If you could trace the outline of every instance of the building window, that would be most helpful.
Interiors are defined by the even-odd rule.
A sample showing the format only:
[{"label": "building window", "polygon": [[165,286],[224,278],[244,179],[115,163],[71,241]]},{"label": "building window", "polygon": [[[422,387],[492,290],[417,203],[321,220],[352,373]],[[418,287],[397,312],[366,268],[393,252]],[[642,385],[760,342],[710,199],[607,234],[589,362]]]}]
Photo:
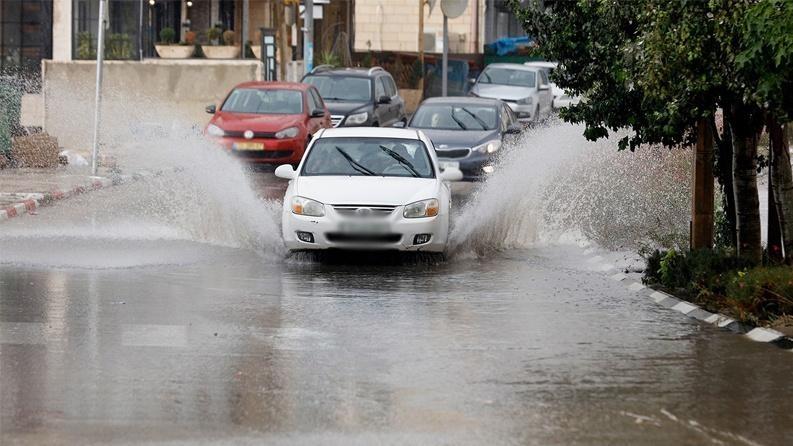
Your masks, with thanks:
[{"label": "building window", "polygon": [[52,56],[52,0],[1,0],[0,5],[0,70],[20,70],[28,72],[36,72],[40,70],[41,60]]},{"label": "building window", "polygon": [[[107,4],[108,12],[106,16],[108,20],[108,27],[105,31],[105,45],[104,57],[109,60],[121,60],[138,59],[141,38],[140,25],[140,12],[144,1],[116,0],[109,0]],[[96,59],[96,52],[99,12],[99,0],[73,0],[73,59]]]}]

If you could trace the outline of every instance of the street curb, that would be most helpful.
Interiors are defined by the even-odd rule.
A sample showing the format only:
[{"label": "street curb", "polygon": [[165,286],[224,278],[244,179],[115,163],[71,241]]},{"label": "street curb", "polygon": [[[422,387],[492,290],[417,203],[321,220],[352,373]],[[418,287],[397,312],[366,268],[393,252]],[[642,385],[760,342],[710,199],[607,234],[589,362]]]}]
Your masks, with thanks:
[{"label": "street curb", "polygon": [[[757,327],[741,323],[725,315],[718,313],[712,313],[691,302],[684,300],[630,279],[626,274],[621,272],[608,276],[613,280],[620,282],[629,290],[650,298],[657,304],[663,307],[680,313],[688,317],[714,326],[721,329],[739,334],[755,342],[768,343],[773,344],[780,348],[793,352],[793,338],[785,335],[779,331],[763,327]],[[599,263],[604,259],[598,255],[588,259],[589,263]],[[585,252],[585,255],[592,255],[593,251]],[[611,266],[611,270],[617,269]]]},{"label": "street curb", "polygon": [[34,213],[37,208],[50,205],[58,201],[97,190],[106,189],[115,186],[152,177],[161,175],[164,171],[149,172],[151,171],[141,171],[130,175],[113,175],[109,177],[89,177],[89,181],[66,190],[56,189],[46,193],[41,194],[32,193],[33,198],[31,198],[14,203],[0,210],[0,222],[27,214]]}]

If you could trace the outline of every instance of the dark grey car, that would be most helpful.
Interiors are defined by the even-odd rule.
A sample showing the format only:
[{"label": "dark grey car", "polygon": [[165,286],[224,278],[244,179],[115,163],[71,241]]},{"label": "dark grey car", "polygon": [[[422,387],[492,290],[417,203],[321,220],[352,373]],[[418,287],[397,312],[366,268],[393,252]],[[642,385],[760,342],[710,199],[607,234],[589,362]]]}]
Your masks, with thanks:
[{"label": "dark grey car", "polygon": [[469,97],[428,98],[419,107],[409,123],[409,127],[420,129],[433,141],[441,169],[448,167],[457,167],[463,172],[464,180],[471,181],[481,179],[494,170],[494,160],[500,151],[502,145],[509,136],[520,133],[523,128],[510,108],[501,100]]},{"label": "dark grey car", "polygon": [[334,127],[345,126],[404,126],[407,122],[404,102],[391,75],[379,66],[367,69],[353,68],[335,68],[327,66],[319,66],[302,78],[302,82],[314,85],[320,93],[331,115],[331,122]]}]

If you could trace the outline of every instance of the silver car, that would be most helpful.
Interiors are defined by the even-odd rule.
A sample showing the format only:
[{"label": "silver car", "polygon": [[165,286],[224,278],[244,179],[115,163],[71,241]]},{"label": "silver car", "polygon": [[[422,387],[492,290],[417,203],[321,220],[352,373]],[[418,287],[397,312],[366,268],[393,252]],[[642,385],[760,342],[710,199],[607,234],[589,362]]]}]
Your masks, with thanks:
[{"label": "silver car", "polygon": [[[556,110],[580,103],[581,98],[563,90],[557,86],[554,82],[550,82],[551,87],[554,99],[553,100],[553,108]],[[526,66],[535,67],[544,69],[548,72],[549,78],[559,63],[546,61],[531,61],[525,63]]]},{"label": "silver car", "polygon": [[538,67],[531,67],[520,64],[499,63],[489,65],[484,69],[470,90],[471,95],[479,97],[499,99],[507,103],[521,121],[538,121],[551,115],[553,111],[553,94],[546,70]]}]

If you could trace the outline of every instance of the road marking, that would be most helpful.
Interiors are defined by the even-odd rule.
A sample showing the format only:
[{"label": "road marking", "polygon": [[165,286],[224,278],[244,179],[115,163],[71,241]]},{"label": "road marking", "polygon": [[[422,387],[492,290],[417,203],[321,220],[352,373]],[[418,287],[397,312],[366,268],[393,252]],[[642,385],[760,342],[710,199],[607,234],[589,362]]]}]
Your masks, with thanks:
[{"label": "road marking", "polygon": [[158,325],[150,324],[146,325],[138,324],[130,325],[122,325],[122,345],[126,346],[143,347],[185,347],[187,344],[187,334],[186,327],[182,325]]},{"label": "road marking", "polygon": [[783,334],[775,330],[759,327],[757,327],[745,334],[752,340],[758,342],[771,342],[781,338]]}]

